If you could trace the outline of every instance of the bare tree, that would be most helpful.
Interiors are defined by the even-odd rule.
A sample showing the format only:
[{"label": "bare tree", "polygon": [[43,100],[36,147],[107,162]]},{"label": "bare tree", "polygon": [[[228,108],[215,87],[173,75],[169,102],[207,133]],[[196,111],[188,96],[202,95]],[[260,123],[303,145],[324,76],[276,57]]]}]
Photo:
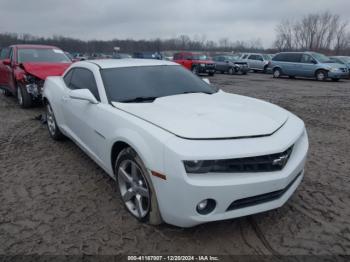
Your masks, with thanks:
[{"label": "bare tree", "polygon": [[333,49],[338,53],[346,49],[349,44],[346,40],[348,22],[342,22],[339,15],[329,13],[327,12],[317,14],[310,14],[303,17],[300,21],[292,22],[286,19],[276,26],[276,34],[275,47],[280,50],[290,50],[294,49],[301,50],[326,51],[327,52]]}]

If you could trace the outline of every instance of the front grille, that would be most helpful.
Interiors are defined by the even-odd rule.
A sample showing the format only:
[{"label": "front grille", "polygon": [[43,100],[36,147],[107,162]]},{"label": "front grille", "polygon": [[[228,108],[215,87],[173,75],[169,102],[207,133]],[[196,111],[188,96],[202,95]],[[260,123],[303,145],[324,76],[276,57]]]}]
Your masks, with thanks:
[{"label": "front grille", "polygon": [[303,173],[299,173],[284,189],[279,190],[268,193],[263,194],[251,197],[240,199],[233,202],[229,206],[226,211],[230,211],[238,209],[252,206],[261,204],[275,200],[276,200],[283,196],[290,188],[300,176]]},{"label": "front grille", "polygon": [[215,68],[215,64],[206,64],[206,68],[209,69],[214,69]]},{"label": "front grille", "polygon": [[211,172],[222,173],[237,173],[260,172],[266,172],[277,171],[282,170],[288,161],[294,147],[292,146],[283,152],[274,154],[252,157],[219,160],[215,161],[215,164]]}]

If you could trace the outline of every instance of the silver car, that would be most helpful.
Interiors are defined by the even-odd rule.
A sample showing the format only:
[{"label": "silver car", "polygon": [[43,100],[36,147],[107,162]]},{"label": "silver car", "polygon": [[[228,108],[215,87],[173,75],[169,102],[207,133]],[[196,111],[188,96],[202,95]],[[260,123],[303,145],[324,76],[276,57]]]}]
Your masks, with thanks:
[{"label": "silver car", "polygon": [[248,62],[250,69],[256,72],[260,71],[261,72],[267,73],[269,64],[271,60],[271,58],[269,55],[265,54],[254,53],[246,56],[246,61]]}]

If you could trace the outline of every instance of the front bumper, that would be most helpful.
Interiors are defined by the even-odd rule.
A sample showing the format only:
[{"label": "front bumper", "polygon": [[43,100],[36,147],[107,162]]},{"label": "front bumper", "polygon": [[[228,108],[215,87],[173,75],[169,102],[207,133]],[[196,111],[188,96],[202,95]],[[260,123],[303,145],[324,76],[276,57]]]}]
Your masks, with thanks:
[{"label": "front bumper", "polygon": [[[286,202],[296,189],[302,180],[304,172],[304,166],[308,149],[308,138],[302,121],[295,117],[291,117],[286,125],[275,134],[269,137],[252,139],[194,141],[188,140],[182,141],[178,138],[173,138],[168,142],[168,146],[165,150],[164,169],[167,178],[166,182],[158,179],[152,179],[157,192],[158,201],[162,217],[167,223],[182,227],[189,227],[207,222],[235,218],[265,211],[280,207]],[[294,144],[293,152],[285,167],[281,171],[258,173],[235,173],[187,174],[182,163],[186,159],[208,159],[236,158],[248,156],[259,155],[281,152]],[[287,189],[277,199],[240,208],[229,210],[230,205],[235,201],[249,198],[277,191]],[[207,215],[200,215],[196,210],[197,203],[205,199],[214,199],[216,203],[215,209]],[[176,151],[181,149],[184,155]]]},{"label": "front bumper", "polygon": [[235,71],[237,72],[246,73],[250,71],[250,69],[248,65],[249,64],[235,64]]},{"label": "front bumper", "polygon": [[343,72],[345,71],[336,71],[332,72],[330,71],[328,72],[328,76],[329,78],[340,79],[348,79],[349,77],[349,72],[347,71]]},{"label": "front bumper", "polygon": [[199,65],[198,68],[198,73],[215,73],[216,69],[215,64],[205,64],[205,66],[203,66]]}]

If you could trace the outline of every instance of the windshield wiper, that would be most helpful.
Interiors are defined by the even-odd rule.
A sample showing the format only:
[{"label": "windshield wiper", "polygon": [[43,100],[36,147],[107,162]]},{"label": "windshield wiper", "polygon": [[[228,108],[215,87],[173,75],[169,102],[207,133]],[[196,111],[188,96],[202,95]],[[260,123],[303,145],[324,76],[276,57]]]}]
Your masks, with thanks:
[{"label": "windshield wiper", "polygon": [[133,98],[120,101],[118,102],[125,103],[137,103],[148,102],[152,102],[159,97],[135,97],[137,98]]},{"label": "windshield wiper", "polygon": [[179,94],[189,94],[198,93],[209,94],[213,94],[209,92],[199,91],[185,91],[187,92],[183,92]]}]

